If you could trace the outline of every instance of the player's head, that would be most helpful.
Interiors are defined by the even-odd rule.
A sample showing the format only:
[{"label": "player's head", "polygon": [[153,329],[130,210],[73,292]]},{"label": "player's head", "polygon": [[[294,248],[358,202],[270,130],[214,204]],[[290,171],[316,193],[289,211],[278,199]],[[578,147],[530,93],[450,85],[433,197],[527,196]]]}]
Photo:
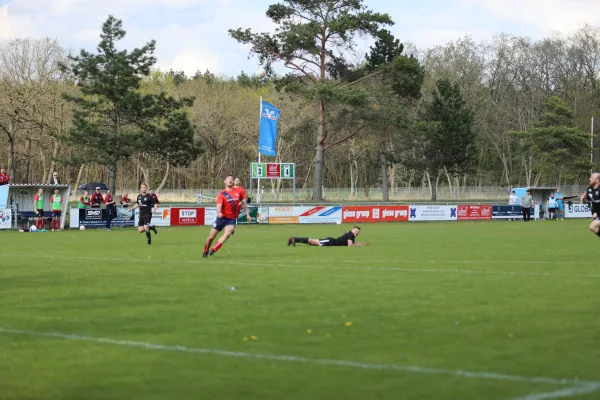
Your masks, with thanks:
[{"label": "player's head", "polygon": [[100,193],[100,189],[101,191],[100,187],[96,187],[96,192],[99,193]]},{"label": "player's head", "polygon": [[0,168],[0,174],[5,174],[6,172],[7,171],[3,168]]},{"label": "player's head", "polygon": [[231,188],[233,185],[233,183],[234,181],[232,176],[227,176],[224,181],[224,183],[227,188]]},{"label": "player's head", "polygon": [[355,237],[359,235],[361,228],[357,226],[354,226],[351,231],[354,235]]},{"label": "player's head", "polygon": [[141,193],[145,195],[147,192],[147,185],[144,183],[143,182],[140,186],[140,189]]},{"label": "player's head", "polygon": [[128,197],[128,193],[126,192],[124,192],[123,195],[124,198],[127,198]]},{"label": "player's head", "polygon": [[557,194],[560,193],[560,189],[557,189],[556,192]]},{"label": "player's head", "polygon": [[59,189],[55,189],[54,192],[54,193],[58,195],[59,193]]},{"label": "player's head", "polygon": [[235,177],[234,180],[234,186],[237,187],[241,186],[241,181],[239,177]]},{"label": "player's head", "polygon": [[89,196],[89,192],[87,191],[84,192],[84,197],[88,197]]},{"label": "player's head", "polygon": [[39,188],[38,192],[41,194],[44,193],[44,189],[43,188]]},{"label": "player's head", "polygon": [[110,195],[111,193],[110,189],[109,191],[108,189],[106,192],[107,195]]},{"label": "player's head", "polygon": [[156,192],[154,190],[150,190],[150,194],[154,194]]}]

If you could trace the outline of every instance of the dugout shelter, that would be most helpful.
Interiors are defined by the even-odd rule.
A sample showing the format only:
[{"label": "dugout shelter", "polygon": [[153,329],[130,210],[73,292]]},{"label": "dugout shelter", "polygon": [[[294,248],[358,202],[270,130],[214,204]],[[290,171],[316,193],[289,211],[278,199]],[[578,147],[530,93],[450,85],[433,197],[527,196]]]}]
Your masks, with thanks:
[{"label": "dugout shelter", "polygon": [[28,228],[37,217],[35,213],[34,195],[38,192],[39,188],[44,188],[44,216],[47,220],[51,219],[50,204],[50,197],[54,192],[55,189],[59,189],[59,193],[63,199],[61,216],[60,229],[64,229],[70,193],[70,186],[66,185],[32,184],[10,184],[1,188],[7,188],[0,191],[0,209],[4,208],[12,210],[13,227],[16,228],[21,225],[27,224]]},{"label": "dugout shelter", "polygon": [[[516,195],[520,200],[525,194],[528,188],[529,189],[534,202],[536,209],[539,204],[539,218],[544,220],[544,216],[547,215],[547,201],[551,194],[556,192],[557,187],[553,186],[543,186],[545,187],[516,188],[512,188],[511,191],[514,190]],[[563,201],[564,204],[564,198]]]}]

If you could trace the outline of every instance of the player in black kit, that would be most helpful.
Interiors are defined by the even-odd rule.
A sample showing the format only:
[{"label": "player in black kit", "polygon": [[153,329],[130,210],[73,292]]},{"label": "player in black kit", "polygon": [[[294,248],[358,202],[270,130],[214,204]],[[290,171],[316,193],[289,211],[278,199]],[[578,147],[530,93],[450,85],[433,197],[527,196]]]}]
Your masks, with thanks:
[{"label": "player in black kit", "polygon": [[588,202],[591,210],[593,221],[590,223],[589,228],[592,232],[599,236],[600,236],[600,173],[593,173],[590,177],[590,185],[588,189],[582,194],[581,198],[582,202]]},{"label": "player in black kit", "polygon": [[291,237],[288,239],[287,246],[291,245],[295,246],[296,243],[303,243],[308,244],[312,246],[357,246],[368,245],[369,242],[360,243],[354,241],[360,232],[360,227],[354,226],[351,230],[347,232],[343,235],[337,238],[330,237],[323,239],[302,238],[298,237]]},{"label": "player in black kit", "polygon": [[155,199],[148,193],[146,184],[142,184],[140,188],[141,192],[137,197],[136,204],[127,210],[130,211],[135,210],[136,208],[140,209],[139,215],[138,230],[139,233],[146,232],[147,244],[151,245],[151,237],[150,230],[157,234],[156,228],[151,223],[152,214],[156,212],[158,207],[158,204]]}]

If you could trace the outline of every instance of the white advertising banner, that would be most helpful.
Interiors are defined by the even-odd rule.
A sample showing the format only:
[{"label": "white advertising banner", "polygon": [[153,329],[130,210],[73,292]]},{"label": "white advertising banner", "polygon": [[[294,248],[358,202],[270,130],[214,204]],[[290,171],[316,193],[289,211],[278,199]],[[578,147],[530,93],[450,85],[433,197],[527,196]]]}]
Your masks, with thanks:
[{"label": "white advertising banner", "polygon": [[[159,207],[156,213],[153,213],[151,223],[156,226],[171,226],[171,208],[165,208]],[[135,216],[135,226],[137,226],[139,221],[139,209],[136,209]]]},{"label": "white advertising banner", "polygon": [[409,221],[453,221],[457,220],[457,213],[458,205],[416,205],[414,206],[409,206]]},{"label": "white advertising banner", "polygon": [[342,206],[317,206],[315,207],[300,207],[299,222],[301,224],[318,224],[337,223],[341,223],[342,219]]},{"label": "white advertising banner", "polygon": [[277,206],[273,207],[269,207],[268,214],[268,224],[299,224],[299,216],[306,208],[302,207],[292,206]]},{"label": "white advertising banner", "polygon": [[205,218],[204,225],[211,226],[213,225],[216,220],[217,216],[217,212],[216,207],[206,207],[205,210]]},{"label": "white advertising banner", "polygon": [[11,216],[11,209],[7,208],[3,208],[5,209],[0,209],[0,229],[11,229],[11,221],[12,223]]},{"label": "white advertising banner", "polygon": [[569,205],[563,203],[565,210],[565,218],[592,218],[591,208],[586,204],[573,204]]}]

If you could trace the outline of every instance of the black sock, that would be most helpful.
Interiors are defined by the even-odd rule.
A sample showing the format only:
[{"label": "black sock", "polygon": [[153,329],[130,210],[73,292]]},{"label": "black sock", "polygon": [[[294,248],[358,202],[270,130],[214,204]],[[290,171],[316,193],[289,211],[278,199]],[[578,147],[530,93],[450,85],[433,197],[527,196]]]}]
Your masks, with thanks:
[{"label": "black sock", "polygon": [[151,236],[149,231],[147,231],[145,232],[148,240],[151,240]]},{"label": "black sock", "polygon": [[296,238],[295,242],[296,241],[298,243],[304,243],[308,244],[308,238]]}]

